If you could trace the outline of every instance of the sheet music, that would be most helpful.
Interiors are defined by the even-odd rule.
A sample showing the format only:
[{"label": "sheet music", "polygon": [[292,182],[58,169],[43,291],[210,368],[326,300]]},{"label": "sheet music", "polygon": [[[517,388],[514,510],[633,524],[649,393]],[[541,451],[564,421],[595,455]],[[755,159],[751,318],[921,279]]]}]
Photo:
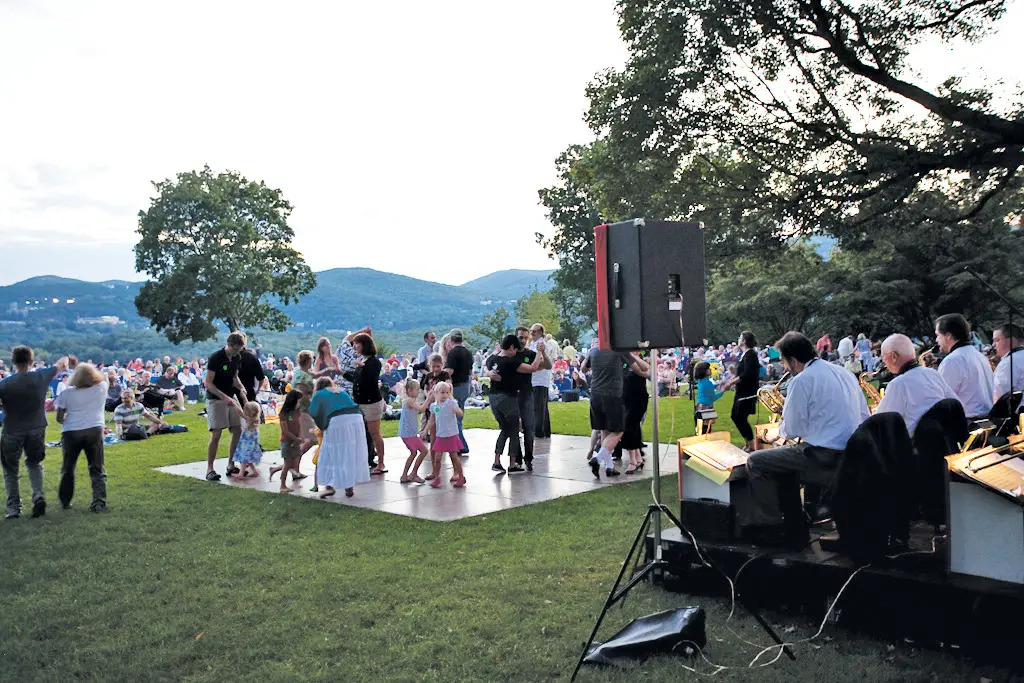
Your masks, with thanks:
[{"label": "sheet music", "polygon": [[697,457],[721,470],[728,470],[745,465],[748,456],[746,452],[730,443],[723,441],[706,441],[689,445],[684,448],[684,453],[693,457]]},{"label": "sheet music", "polygon": [[1020,458],[1015,458],[1004,463],[1007,467],[1013,470],[1022,475],[1024,475],[1024,461]]}]

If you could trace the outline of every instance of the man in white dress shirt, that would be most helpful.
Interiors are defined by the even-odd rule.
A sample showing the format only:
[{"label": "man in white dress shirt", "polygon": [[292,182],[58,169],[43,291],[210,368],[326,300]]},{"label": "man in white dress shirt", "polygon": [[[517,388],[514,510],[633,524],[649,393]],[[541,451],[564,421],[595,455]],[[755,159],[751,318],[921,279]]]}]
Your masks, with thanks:
[{"label": "man in white dress shirt", "polygon": [[549,395],[552,379],[552,370],[553,360],[560,350],[555,342],[545,340],[545,329],[541,323],[534,323],[530,329],[530,340],[529,348],[537,352],[542,345],[545,351],[545,356],[541,363],[541,369],[533,374],[531,378],[533,398],[535,439],[551,438],[551,429],[548,405]]},{"label": "man in white dress shirt", "polygon": [[1012,392],[1024,391],[1024,332],[1017,324],[1006,324],[994,330],[992,340],[996,355],[1000,359],[994,374],[994,390],[993,399],[997,401],[1011,391],[1011,365],[1012,367]]},{"label": "man in white dress shirt", "polygon": [[900,414],[903,418],[910,436],[913,437],[917,425],[923,415],[941,400],[948,398],[957,399],[956,395],[936,370],[921,366],[917,363],[914,344],[905,334],[894,334],[885,339],[881,347],[881,359],[888,370],[896,376],[888,385],[875,413],[892,412]]},{"label": "man in white dress shirt", "polygon": [[971,344],[970,326],[965,318],[959,314],[946,314],[937,319],[935,325],[936,340],[942,352],[946,354],[938,368],[939,373],[962,403],[967,418],[983,418],[988,416],[993,406],[994,382],[993,373],[987,358]]},{"label": "man in white dress shirt", "polygon": [[818,359],[812,342],[800,332],[788,332],[775,345],[786,369],[792,376],[788,389],[779,431],[780,438],[801,439],[797,445],[759,451],[748,456],[747,469],[753,506],[750,535],[760,542],[801,547],[808,541],[799,494],[799,484],[804,483],[825,486],[831,484],[847,441],[861,423],[870,416],[864,395],[854,375],[841,367]]}]

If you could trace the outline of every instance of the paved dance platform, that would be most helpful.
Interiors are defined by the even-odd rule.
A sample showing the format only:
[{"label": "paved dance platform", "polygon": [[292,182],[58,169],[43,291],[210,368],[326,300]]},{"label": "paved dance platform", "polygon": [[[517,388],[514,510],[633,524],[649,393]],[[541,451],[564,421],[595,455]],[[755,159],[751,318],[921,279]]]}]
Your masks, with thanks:
[{"label": "paved dance platform", "polygon": [[[452,473],[450,462],[446,459],[442,476],[443,487],[435,489],[426,484],[402,484],[399,480],[408,451],[398,437],[385,439],[385,463],[389,471],[381,476],[373,476],[371,482],[355,486],[355,497],[346,498],[342,489],[324,502],[371,509],[434,521],[451,521],[592,491],[600,487],[650,479],[654,454],[649,444],[646,450],[648,463],[639,473],[609,478],[602,471],[600,480],[595,479],[586,460],[589,437],[558,435],[535,441],[534,472],[501,474],[491,471],[497,430],[471,429],[465,432],[471,453],[462,459],[467,483],[466,488],[454,489],[449,481]],[[308,457],[303,460],[301,471],[311,476],[292,484],[293,494],[280,494],[278,478],[269,482],[267,477],[270,467],[281,463],[279,451],[266,451],[260,466],[261,477],[244,480],[222,477],[218,484],[310,499],[319,501],[318,493],[311,492],[314,468]],[[206,465],[205,461],[158,468],[162,472],[205,480]],[[662,463],[662,474],[677,472],[677,460],[674,445],[661,445],[667,454]],[[223,475],[227,459],[219,459],[216,464],[217,471]],[[420,477],[429,474],[431,467],[426,463],[420,467]],[[625,471],[626,458],[617,468]],[[508,467],[508,457],[503,457],[502,464]]]}]

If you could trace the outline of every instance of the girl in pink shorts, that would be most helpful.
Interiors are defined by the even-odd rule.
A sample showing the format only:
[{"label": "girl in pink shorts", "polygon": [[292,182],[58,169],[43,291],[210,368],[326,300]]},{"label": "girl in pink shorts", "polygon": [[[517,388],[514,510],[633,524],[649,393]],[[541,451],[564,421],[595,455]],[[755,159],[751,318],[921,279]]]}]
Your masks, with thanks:
[{"label": "girl in pink shorts", "polygon": [[446,452],[450,457],[455,472],[451,479],[456,488],[464,487],[466,482],[459,454],[462,448],[461,440],[459,436],[457,418],[462,416],[463,412],[451,395],[452,385],[446,381],[440,381],[433,388],[434,401],[430,404],[429,417],[433,424],[436,436],[431,446],[434,477],[430,485],[435,488],[441,487],[441,465],[443,456]]},{"label": "girl in pink shorts", "polygon": [[[423,403],[418,400],[420,392],[420,386],[418,380],[410,378],[405,381],[403,386],[404,396],[402,400],[398,435],[409,450],[409,455],[406,461],[400,481],[404,483],[423,483],[424,479],[418,476],[417,472],[420,464],[427,454],[427,448],[419,433],[418,424],[418,416],[428,409],[433,395],[429,394]],[[412,465],[412,474],[408,473]]]}]

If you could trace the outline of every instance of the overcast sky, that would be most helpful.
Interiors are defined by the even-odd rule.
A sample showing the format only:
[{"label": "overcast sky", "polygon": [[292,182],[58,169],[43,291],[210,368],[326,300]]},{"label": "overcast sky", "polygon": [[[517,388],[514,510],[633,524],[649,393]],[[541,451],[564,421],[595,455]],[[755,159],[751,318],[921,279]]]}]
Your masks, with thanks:
[{"label": "overcast sky", "polygon": [[[500,268],[554,268],[533,236],[549,230],[536,190],[554,182],[554,159],[566,146],[593,138],[581,119],[587,105],[583,89],[597,71],[623,64],[627,53],[618,36],[613,0],[524,0],[513,3],[461,2],[228,2],[223,0],[151,2],[0,0],[0,236],[5,248],[0,285],[47,273],[86,279],[137,279],[132,252],[139,210],[148,207],[154,181],[208,164],[216,170],[231,169],[281,189],[295,207],[291,220],[299,247],[314,270],[359,265],[457,285]],[[998,35],[979,49],[929,50],[922,61],[925,69],[1015,80],[1023,15],[1019,1]],[[438,258],[423,258],[421,249],[436,249]]]}]

